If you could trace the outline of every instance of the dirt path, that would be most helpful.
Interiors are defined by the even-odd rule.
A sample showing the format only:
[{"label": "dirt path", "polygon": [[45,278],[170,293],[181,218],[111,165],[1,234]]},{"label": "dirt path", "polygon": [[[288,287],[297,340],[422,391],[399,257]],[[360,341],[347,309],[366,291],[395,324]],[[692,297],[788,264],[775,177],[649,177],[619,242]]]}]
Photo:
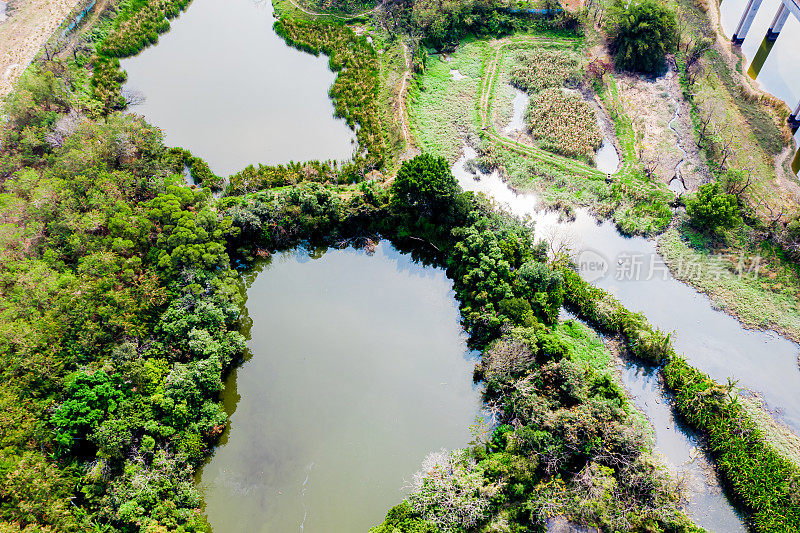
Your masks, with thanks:
[{"label": "dirt path", "polygon": [[74,49],[79,40],[79,37],[92,28],[106,8],[110,0],[97,0],[96,5],[92,8],[90,17],[84,20],[80,23],[79,28],[72,36],[70,39],[69,44],[60,54],[61,56],[65,56],[73,52]]},{"label": "dirt path", "polygon": [[0,24],[0,97],[4,97],[11,92],[14,83],[34,58],[40,49],[80,0],[29,0],[20,3],[8,15],[8,19]]}]

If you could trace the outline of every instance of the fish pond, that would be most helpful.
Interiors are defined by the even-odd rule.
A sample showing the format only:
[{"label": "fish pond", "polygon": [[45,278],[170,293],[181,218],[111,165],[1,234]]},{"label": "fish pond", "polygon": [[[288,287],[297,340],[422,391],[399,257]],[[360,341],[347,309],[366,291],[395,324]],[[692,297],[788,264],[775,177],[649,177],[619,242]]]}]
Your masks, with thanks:
[{"label": "fish pond", "polygon": [[450,281],[442,269],[423,266],[384,242],[370,255],[359,249],[332,250],[322,254],[300,249],[280,254],[259,263],[244,275],[247,294],[249,357],[227,377],[223,399],[231,421],[211,459],[198,474],[209,520],[215,532],[364,532],[381,522],[387,510],[404,499],[404,486],[430,451],[463,447],[471,440],[469,430],[480,410],[480,394],[471,377],[476,358],[468,351]]}]

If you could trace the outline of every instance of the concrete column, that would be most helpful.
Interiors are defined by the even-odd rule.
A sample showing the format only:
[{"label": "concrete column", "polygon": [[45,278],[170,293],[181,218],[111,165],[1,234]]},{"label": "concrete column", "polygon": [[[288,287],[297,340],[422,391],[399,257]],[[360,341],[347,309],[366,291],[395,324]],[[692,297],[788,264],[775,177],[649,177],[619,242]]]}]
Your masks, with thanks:
[{"label": "concrete column", "polygon": [[787,20],[790,14],[790,12],[782,2],[767,32],[766,39],[773,42],[777,39],[779,34]]},{"label": "concrete column", "polygon": [[761,4],[763,0],[749,0],[735,32],[732,38],[732,42],[736,45],[742,45],[747,34]]},{"label": "concrete column", "polygon": [[793,112],[789,117],[788,120],[789,125],[793,128],[797,128],[800,127],[800,103],[798,103]]},{"label": "concrete column", "polygon": [[770,40],[769,35],[762,40],[762,41],[748,69],[747,73],[754,81],[758,76],[771,50],[775,44],[775,40]]}]

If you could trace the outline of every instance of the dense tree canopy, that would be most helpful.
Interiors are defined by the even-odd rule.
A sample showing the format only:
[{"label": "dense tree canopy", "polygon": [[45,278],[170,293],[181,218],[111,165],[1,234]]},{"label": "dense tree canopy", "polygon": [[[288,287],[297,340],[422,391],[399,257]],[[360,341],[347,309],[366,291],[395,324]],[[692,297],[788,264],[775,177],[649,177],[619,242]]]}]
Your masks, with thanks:
[{"label": "dense tree canopy", "polygon": [[403,163],[392,185],[393,201],[399,207],[416,213],[424,217],[434,219],[440,219],[447,213],[450,205],[460,190],[446,159],[428,154],[423,154]]},{"label": "dense tree canopy", "polygon": [[665,56],[677,50],[679,37],[675,12],[663,3],[653,0],[633,0],[629,2],[615,0],[610,9],[607,28],[617,68],[651,74],[658,74],[666,69]]},{"label": "dense tree canopy", "polygon": [[701,230],[714,233],[719,231],[736,227],[742,223],[740,212],[736,196],[722,191],[719,185],[715,183],[701,185],[695,195],[686,201],[686,209],[692,225]]}]

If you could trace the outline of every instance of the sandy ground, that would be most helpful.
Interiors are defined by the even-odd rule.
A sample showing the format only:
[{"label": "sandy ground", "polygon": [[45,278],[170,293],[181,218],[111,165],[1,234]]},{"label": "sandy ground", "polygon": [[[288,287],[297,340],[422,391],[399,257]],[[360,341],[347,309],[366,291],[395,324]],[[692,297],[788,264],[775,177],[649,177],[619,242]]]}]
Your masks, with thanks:
[{"label": "sandy ground", "polygon": [[10,3],[7,20],[0,22],[0,97],[6,96],[11,90],[13,84],[33,59],[40,48],[80,0],[17,0]]},{"label": "sandy ground", "polygon": [[690,192],[694,190],[708,178],[709,171],[694,141],[693,129],[689,116],[689,105],[682,96],[677,76],[670,72],[663,76],[655,79],[630,75],[619,75],[621,94],[629,116],[634,117],[634,127],[644,164],[653,170],[654,175],[662,182],[669,183],[676,174],[675,168],[684,156],[677,144],[676,133],[668,127],[675,114],[677,102],[678,108],[678,116],[673,125],[680,136],[681,145],[687,151],[686,159],[680,169],[686,188]]}]

